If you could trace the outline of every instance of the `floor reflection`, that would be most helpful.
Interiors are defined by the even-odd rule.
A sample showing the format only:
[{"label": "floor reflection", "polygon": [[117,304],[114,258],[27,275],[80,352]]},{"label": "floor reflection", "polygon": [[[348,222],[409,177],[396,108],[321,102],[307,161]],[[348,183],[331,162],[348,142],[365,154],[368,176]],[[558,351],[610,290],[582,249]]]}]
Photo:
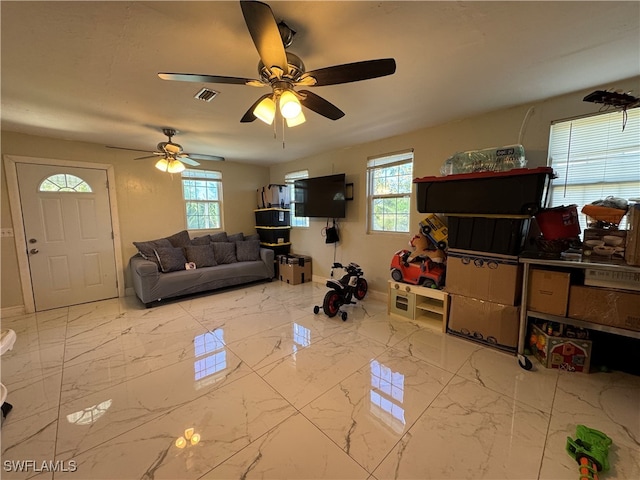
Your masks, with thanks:
[{"label": "floor reflection", "polygon": [[375,360],[370,361],[371,385],[370,396],[371,410],[372,414],[394,430],[400,434],[404,429],[405,423],[405,412],[403,407],[404,395],[404,375],[398,372],[395,372],[385,365]]},{"label": "floor reflection", "polygon": [[73,413],[67,415],[66,418],[69,423],[77,425],[87,425],[93,423],[101,417],[112,405],[112,398],[103,402]]},{"label": "floor reflection", "polygon": [[[202,334],[194,337],[194,351],[196,359],[194,363],[195,380],[198,389],[203,385],[202,379],[213,376],[227,368],[227,354],[224,342],[224,333],[223,329],[216,329],[215,331]],[[212,381],[217,381],[218,377],[212,377]],[[206,384],[212,383],[207,380]]]}]

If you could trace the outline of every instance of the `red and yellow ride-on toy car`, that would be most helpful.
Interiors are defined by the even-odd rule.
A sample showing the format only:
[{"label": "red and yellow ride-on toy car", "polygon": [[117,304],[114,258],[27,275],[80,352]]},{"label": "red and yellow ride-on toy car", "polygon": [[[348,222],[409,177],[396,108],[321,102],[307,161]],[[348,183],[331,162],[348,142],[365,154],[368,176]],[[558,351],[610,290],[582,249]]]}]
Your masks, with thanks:
[{"label": "red and yellow ride-on toy car", "polygon": [[390,267],[391,272],[391,276],[395,281],[424,286],[430,288],[440,288],[444,285],[445,277],[445,267],[443,263],[435,262],[428,257],[419,257],[417,260],[410,263],[406,261],[412,253],[407,250],[399,250],[393,256]]}]

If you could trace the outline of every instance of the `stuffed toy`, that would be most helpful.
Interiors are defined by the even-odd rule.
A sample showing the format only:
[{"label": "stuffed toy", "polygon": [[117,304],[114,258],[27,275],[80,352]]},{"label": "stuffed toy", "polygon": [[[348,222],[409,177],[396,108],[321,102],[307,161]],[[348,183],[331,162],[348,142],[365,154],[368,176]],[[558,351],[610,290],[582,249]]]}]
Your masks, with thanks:
[{"label": "stuffed toy", "polygon": [[439,263],[444,263],[446,257],[444,252],[436,247],[431,241],[431,240],[421,233],[417,233],[409,242],[414,251],[405,259],[405,263],[407,264],[414,261],[429,259],[434,262]]}]

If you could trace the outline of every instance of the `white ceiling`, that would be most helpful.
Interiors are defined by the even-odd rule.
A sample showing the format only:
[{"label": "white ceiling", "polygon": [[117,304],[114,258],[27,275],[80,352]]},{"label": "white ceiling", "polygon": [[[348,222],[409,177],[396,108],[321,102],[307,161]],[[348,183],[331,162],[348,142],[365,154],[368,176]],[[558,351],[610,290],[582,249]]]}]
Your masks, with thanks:
[{"label": "white ceiling", "polygon": [[[258,55],[244,22],[239,2],[204,1],[104,2],[51,2],[1,1],[2,129],[65,139],[149,150],[165,139],[160,128],[167,126],[181,131],[174,139],[188,152],[225,156],[227,160],[269,165],[325,151],[387,137],[505,107],[522,104],[594,86],[615,88],[615,81],[640,75],[640,2],[580,1],[520,2],[270,1],[274,15],[298,32],[289,50],[301,57],[308,71],[355,61],[393,57],[398,65],[395,75],[349,84],[311,88],[347,114],[335,122],[306,110],[307,123],[284,131],[284,150],[280,123],[275,141],[273,128],[259,121],[243,125],[239,121],[251,104],[267,90],[242,85],[202,84],[159,80],[158,71],[257,78]],[[210,104],[192,97],[205,85],[220,92]]]}]

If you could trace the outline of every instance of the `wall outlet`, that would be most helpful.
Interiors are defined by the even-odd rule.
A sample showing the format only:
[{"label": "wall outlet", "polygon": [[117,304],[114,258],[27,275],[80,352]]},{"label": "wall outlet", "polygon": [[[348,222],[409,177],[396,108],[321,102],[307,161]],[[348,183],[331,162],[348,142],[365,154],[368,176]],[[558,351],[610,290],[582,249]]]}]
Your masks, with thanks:
[{"label": "wall outlet", "polygon": [[1,228],[0,231],[1,235],[0,236],[3,237],[14,237],[14,232],[12,228]]}]

